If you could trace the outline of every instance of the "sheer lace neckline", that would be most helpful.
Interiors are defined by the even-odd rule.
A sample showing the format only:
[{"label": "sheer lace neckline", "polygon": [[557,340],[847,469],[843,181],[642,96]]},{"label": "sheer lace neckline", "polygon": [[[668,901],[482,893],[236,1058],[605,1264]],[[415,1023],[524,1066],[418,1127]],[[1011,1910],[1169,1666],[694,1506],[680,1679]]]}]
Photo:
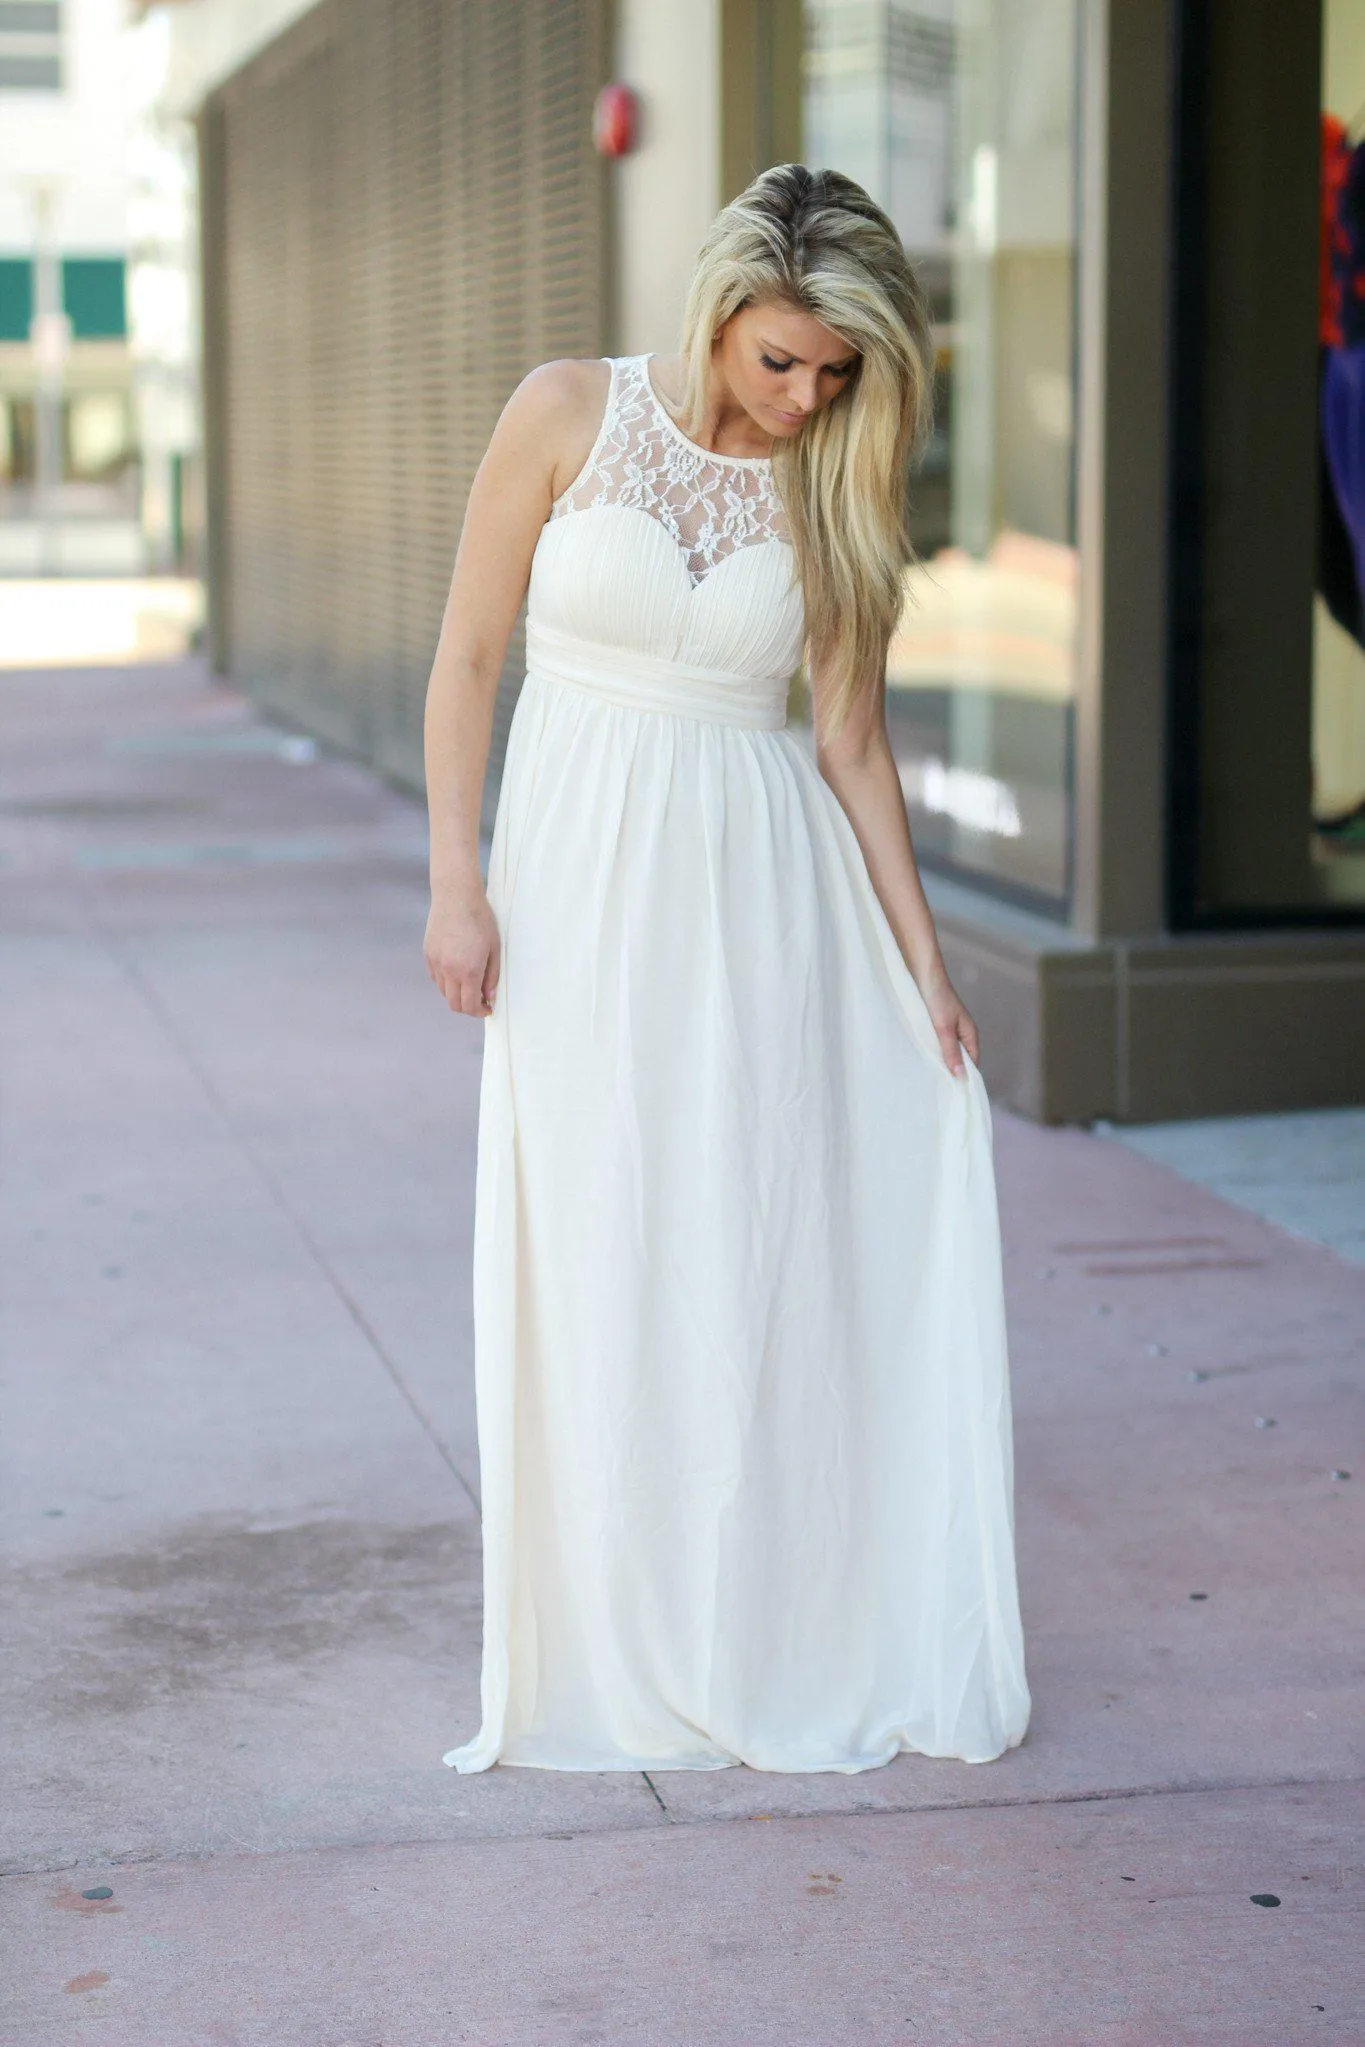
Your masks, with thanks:
[{"label": "sheer lace neckline", "polygon": [[663,527],[677,545],[694,585],[735,554],[768,543],[791,544],[771,458],[721,455],[691,440],[671,417],[653,384],[647,355],[612,359],[604,414],[595,444],[579,474],[551,507],[551,521],[576,513],[611,508],[641,512]]},{"label": "sheer lace neckline", "polygon": [[654,379],[653,367],[656,357],[648,353],[641,360],[643,379],[654,408],[664,425],[689,452],[720,464],[769,470],[773,464],[771,456],[742,456],[725,454],[703,446],[684,433],[662,398]]}]

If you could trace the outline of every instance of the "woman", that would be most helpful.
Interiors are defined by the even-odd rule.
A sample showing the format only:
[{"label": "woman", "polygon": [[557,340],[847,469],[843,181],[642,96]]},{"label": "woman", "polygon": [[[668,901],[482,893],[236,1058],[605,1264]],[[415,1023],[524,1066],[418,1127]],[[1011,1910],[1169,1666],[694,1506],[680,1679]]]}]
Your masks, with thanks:
[{"label": "woman", "polygon": [[[975,1026],[947,976],[916,868],[882,709],[882,673],[907,561],[904,479],[930,405],[926,308],[890,221],[850,179],[786,165],[766,172],[715,221],[689,293],[681,358],[550,363],[527,378],[506,407],[473,486],[427,701],[433,892],[425,958],[451,1009],[485,1018],[474,1252],[475,1353],[484,1526],[483,1728],[444,1760],[467,1772],[499,1762],[582,1770],[700,1768],[861,1771],[906,1750],[986,1761],[1021,1740],[1029,1711],[1013,1570],[1010,1416],[990,1127]],[[528,584],[527,678],[513,718],[484,894],[476,825],[497,677]],[[789,683],[806,649],[817,759],[785,727]]]}]

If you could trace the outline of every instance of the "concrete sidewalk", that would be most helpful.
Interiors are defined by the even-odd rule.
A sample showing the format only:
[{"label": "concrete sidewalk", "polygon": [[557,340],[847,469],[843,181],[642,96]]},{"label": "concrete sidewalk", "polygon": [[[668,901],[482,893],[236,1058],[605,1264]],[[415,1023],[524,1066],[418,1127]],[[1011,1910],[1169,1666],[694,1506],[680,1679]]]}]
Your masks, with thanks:
[{"label": "concrete sidewalk", "polygon": [[1360,1940],[1363,1268],[1221,1199],[1128,1145],[996,1116],[1014,1358],[1019,1546],[1035,1720],[1023,1749],[981,1768],[906,1758],[866,1776],[451,1774],[439,1755],[476,1726],[479,1625],[477,1481],[466,1295],[481,1024],[447,1014],[422,967],[425,828],[417,805],[267,728],[193,666],[0,675],[0,1049],[3,1120],[7,1777],[3,1818],[6,2047],[506,2047],[584,2041],[664,2047],[1238,2043],[1365,2042]]}]

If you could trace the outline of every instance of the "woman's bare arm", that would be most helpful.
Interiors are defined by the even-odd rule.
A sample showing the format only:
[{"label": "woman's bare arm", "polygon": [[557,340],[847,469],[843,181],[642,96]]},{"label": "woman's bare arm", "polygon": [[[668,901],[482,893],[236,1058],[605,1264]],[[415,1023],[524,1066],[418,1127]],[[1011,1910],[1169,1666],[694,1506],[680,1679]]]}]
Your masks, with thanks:
[{"label": "woman's bare arm", "polygon": [[480,806],[491,738],[494,701],[511,631],[526,589],[535,546],[556,495],[572,481],[590,451],[599,423],[609,373],[604,363],[565,362],[547,364],[523,381],[506,405],[472,485],[425,701],[425,762],[430,831],[431,908],[423,947],[428,970],[453,1011],[486,1016],[492,1008],[500,967],[500,937],[486,897],[478,859]]},{"label": "woman's bare arm", "polygon": [[962,1046],[979,1062],[978,1029],[949,978],[914,854],[902,789],[885,723],[884,678],[865,692],[841,731],[833,738],[823,737],[822,688],[818,675],[813,686],[819,769],[849,818],[863,854],[871,880],[906,963],[924,997],[949,1069],[959,1075],[965,1071]]}]

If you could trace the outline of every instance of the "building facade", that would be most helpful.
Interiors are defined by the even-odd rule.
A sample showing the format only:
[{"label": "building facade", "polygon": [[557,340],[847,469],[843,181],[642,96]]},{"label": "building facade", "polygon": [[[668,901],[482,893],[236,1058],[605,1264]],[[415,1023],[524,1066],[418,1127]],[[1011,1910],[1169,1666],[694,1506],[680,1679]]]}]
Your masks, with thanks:
[{"label": "building facade", "polygon": [[[949,962],[982,1027],[987,1075],[998,1098],[1048,1120],[1137,1119],[1338,1103],[1365,1095],[1365,507],[1353,504],[1355,326],[1352,174],[1365,87],[1365,19],[1351,0],[962,0],[399,0],[185,0],[174,10],[168,96],[200,134],[212,631],[217,663],[265,704],[398,776],[419,781],[421,701],[468,484],[505,395],[546,356],[670,348],[695,247],[717,207],[764,164],[796,158],[848,170],[890,210],[930,294],[936,336],[936,435],[910,491],[917,556],[888,665],[888,723]],[[634,87],[642,114],[636,148],[608,166],[591,149],[591,104],[609,78]],[[489,781],[490,807],[521,663],[514,645],[503,682]]]},{"label": "building facade", "polygon": [[141,566],[135,417],[126,289],[128,162],[124,98],[109,82],[120,77],[124,18],[121,0],[11,0],[0,8],[0,573],[51,573],[74,569],[125,570]]},{"label": "building facade", "polygon": [[198,373],[197,223],[191,149],[182,122],[165,128],[159,112],[170,23],[144,19],[139,0],[0,0],[0,575],[114,574],[197,569],[202,524]]}]

